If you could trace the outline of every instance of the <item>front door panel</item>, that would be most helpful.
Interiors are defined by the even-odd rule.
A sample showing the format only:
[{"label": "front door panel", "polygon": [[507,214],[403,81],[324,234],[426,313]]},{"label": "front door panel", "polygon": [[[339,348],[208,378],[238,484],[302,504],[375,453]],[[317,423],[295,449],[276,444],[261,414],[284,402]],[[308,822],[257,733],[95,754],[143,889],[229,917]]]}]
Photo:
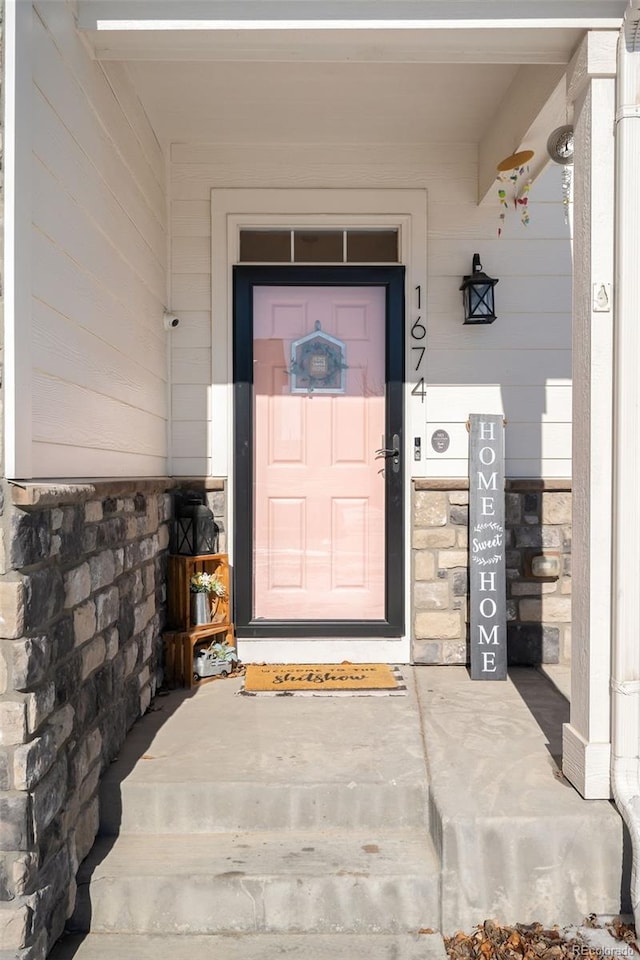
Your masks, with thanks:
[{"label": "front door panel", "polygon": [[387,459],[381,452],[402,436],[403,268],[237,267],[235,271],[235,339],[234,356],[236,425],[235,540],[236,620],[239,637],[398,636],[403,633],[402,506],[402,459]]},{"label": "front door panel", "polygon": [[384,478],[374,452],[383,445],[385,430],[385,287],[254,287],[253,314],[254,409],[254,619],[329,619],[382,620],[385,612],[384,567],[385,515]]}]

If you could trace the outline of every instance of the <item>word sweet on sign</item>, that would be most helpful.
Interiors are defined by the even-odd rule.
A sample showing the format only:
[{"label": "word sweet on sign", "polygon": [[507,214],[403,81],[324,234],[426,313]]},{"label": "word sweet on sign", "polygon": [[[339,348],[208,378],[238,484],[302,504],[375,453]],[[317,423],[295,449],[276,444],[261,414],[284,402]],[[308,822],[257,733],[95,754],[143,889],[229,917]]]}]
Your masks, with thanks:
[{"label": "word sweet on sign", "polygon": [[469,483],[469,552],[471,679],[506,680],[507,668],[504,508],[504,460],[503,419],[501,415],[483,415],[475,414],[470,416]]}]

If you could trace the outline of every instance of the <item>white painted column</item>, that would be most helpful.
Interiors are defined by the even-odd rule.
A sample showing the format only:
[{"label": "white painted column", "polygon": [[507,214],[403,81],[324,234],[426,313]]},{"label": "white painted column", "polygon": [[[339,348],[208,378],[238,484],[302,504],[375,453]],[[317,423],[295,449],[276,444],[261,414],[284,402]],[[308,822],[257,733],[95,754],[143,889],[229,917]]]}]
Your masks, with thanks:
[{"label": "white painted column", "polygon": [[640,405],[640,327],[638,320],[640,313],[640,183],[638,176],[640,161],[640,0],[630,0],[619,39],[616,115],[616,287],[613,378],[614,392],[613,467],[614,490],[612,523],[613,535],[612,702],[612,775],[614,798],[630,833],[632,852],[630,894],[636,927],[640,927],[640,612],[639,593],[640,571],[640,438],[638,420]]},{"label": "white painted column", "polygon": [[571,701],[570,723],[563,730],[563,773],[585,798],[610,798],[611,716],[610,689],[611,661],[611,584],[612,422],[613,264],[614,234],[614,130],[616,53],[617,31],[588,33],[570,66],[567,78],[568,99],[574,103],[574,268],[573,291],[573,495]]},{"label": "white painted column", "polygon": [[31,233],[32,227],[31,194],[32,159],[31,124],[33,90],[31,64],[32,3],[21,0],[7,0],[5,8],[4,177],[4,403],[4,474],[10,478],[30,478],[32,474],[31,321]]}]

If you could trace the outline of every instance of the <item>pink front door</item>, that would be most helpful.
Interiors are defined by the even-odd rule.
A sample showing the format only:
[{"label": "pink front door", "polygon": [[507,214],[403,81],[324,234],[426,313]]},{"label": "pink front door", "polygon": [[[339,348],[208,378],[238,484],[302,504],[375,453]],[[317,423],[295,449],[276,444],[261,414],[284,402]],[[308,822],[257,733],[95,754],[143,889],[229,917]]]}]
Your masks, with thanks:
[{"label": "pink front door", "polygon": [[253,288],[254,479],[253,620],[383,620],[385,615],[385,496],[384,461],[374,459],[377,449],[385,446],[385,291],[384,286],[271,286]]}]

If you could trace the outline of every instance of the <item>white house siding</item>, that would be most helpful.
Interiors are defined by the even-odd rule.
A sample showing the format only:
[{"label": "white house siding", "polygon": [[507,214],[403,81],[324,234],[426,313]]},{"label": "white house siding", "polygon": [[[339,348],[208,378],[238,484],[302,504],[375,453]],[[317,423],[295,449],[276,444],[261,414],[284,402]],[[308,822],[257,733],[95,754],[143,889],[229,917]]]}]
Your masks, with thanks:
[{"label": "white house siding", "polygon": [[92,60],[74,25],[72,7],[64,2],[45,0],[33,4],[32,172],[33,176],[32,215],[32,476],[41,477],[153,476],[166,474],[168,390],[166,344],[162,316],[166,295],[166,208],[163,155],[141,107],[117,63],[106,69]]},{"label": "white house siding", "polygon": [[[211,307],[210,192],[212,188],[297,187],[424,188],[428,191],[427,392],[425,408],[428,439],[435,428],[446,428],[452,439],[446,454],[436,453],[427,442],[426,475],[434,477],[466,476],[467,419],[470,412],[505,413],[508,477],[570,477],[571,363],[571,253],[569,231],[563,211],[561,168],[553,167],[530,189],[530,225],[522,226],[519,212],[508,210],[502,237],[497,236],[499,208],[496,195],[480,208],[476,203],[476,147],[462,144],[298,146],[173,144],[171,151],[171,304],[182,320],[172,339],[173,472],[178,475],[217,474],[210,457]],[[498,320],[491,326],[462,326],[461,277],[470,272],[473,252],[479,252],[486,272],[501,279],[496,291]],[[221,249],[212,255],[226,257]]]}]

